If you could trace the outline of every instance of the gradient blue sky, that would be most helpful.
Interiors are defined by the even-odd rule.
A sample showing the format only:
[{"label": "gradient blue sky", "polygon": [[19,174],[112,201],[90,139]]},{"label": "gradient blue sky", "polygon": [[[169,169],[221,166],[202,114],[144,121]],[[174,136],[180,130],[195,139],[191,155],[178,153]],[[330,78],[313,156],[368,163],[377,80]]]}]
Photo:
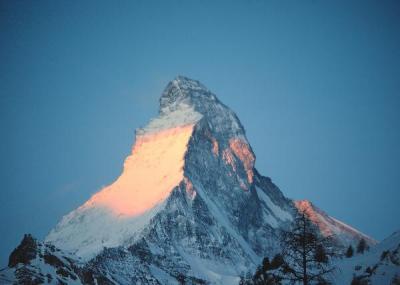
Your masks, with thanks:
[{"label": "gradient blue sky", "polygon": [[166,1],[0,1],[0,124],[1,128],[0,195],[1,236],[0,264],[5,265],[9,253],[27,231],[42,239],[62,216],[81,204],[103,186],[112,182],[120,173],[124,158],[131,150],[135,128],[142,126],[157,113],[158,99],[167,82],[180,74],[200,80],[237,113],[247,131],[248,137],[257,156],[256,167],[275,182],[288,197],[299,199],[307,198],[336,218],[343,220],[377,239],[381,239],[400,228],[399,164],[400,160],[400,1]]}]

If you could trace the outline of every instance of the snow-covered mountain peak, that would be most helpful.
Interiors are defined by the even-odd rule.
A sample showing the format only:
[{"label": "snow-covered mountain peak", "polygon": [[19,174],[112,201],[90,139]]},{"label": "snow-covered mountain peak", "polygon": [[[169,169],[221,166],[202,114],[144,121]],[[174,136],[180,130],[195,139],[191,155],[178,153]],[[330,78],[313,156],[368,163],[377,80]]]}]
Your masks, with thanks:
[{"label": "snow-covered mountain peak", "polygon": [[[160,100],[160,114],[144,127],[136,131],[135,143],[130,154],[125,160],[122,173],[113,183],[99,191],[80,207],[64,217],[55,229],[51,231],[45,240],[55,244],[66,250],[72,251],[84,258],[91,258],[104,247],[115,247],[137,239],[142,231],[155,216],[164,209],[174,190],[182,186],[190,197],[196,197],[197,192],[204,188],[210,191],[211,200],[220,197],[218,203],[224,201],[223,206],[229,211],[235,211],[230,202],[233,190],[226,191],[228,182],[240,192],[249,191],[253,182],[255,157],[245,136],[244,130],[235,114],[218,100],[210,91],[197,81],[180,76],[169,83]],[[218,171],[229,181],[219,182],[227,185],[217,185],[212,189],[206,184],[204,175],[211,176]]]},{"label": "snow-covered mountain peak", "polygon": [[160,98],[160,116],[159,118],[163,120],[172,114],[178,114],[184,112],[186,117],[194,117],[198,118],[198,115],[189,114],[192,112],[202,115],[201,116],[212,132],[216,132],[226,138],[239,137],[245,138],[245,131],[235,113],[218,100],[217,96],[214,94],[200,82],[183,76],[177,76],[175,79],[168,83]]},{"label": "snow-covered mountain peak", "polygon": [[168,83],[161,96],[160,101],[160,113],[168,112],[175,109],[180,103],[184,102],[187,104],[192,104],[191,100],[195,98],[202,100],[216,100],[216,97],[202,84],[198,81],[182,76],[177,76],[176,78]]},{"label": "snow-covered mountain peak", "polygon": [[299,200],[294,202],[296,208],[302,213],[306,214],[309,219],[318,227],[321,233],[325,236],[333,236],[336,240],[344,245],[353,243],[354,244],[361,239],[365,239],[368,244],[373,245],[377,243],[377,241],[346,224],[330,216],[323,211],[307,200]]}]

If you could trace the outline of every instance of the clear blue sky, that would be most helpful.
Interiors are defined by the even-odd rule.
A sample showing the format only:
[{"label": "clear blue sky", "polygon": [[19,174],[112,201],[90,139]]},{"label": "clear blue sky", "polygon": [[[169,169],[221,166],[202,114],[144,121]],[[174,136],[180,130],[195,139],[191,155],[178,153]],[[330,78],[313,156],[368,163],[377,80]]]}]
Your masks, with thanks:
[{"label": "clear blue sky", "polygon": [[0,1],[0,123],[1,129],[0,168],[1,182],[0,199],[1,231],[0,264],[5,264],[10,251],[27,231],[42,239],[62,216],[81,204],[103,186],[112,182],[120,173],[124,158],[131,150],[135,128],[142,126],[157,113],[159,95],[169,80],[180,74],[200,80],[239,115],[257,156],[256,167],[264,174],[271,177],[288,197],[299,199],[307,198],[336,218],[340,219],[380,240],[400,227],[400,191],[399,187],[400,153],[400,1],[185,1]]}]

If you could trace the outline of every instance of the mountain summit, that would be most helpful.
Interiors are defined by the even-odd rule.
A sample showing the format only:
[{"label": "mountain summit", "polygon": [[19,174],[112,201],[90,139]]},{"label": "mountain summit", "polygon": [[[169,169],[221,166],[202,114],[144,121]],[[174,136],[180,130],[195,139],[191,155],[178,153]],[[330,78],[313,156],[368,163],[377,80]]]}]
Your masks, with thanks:
[{"label": "mountain summit", "polygon": [[[179,75],[168,84],[161,96],[159,114],[144,127],[136,130],[135,142],[130,155],[126,158],[121,175],[110,185],[102,189],[81,206],[62,218],[58,225],[48,234],[44,244],[38,243],[38,248],[54,247],[60,252],[66,252],[77,260],[73,268],[67,266],[65,270],[73,272],[82,283],[92,284],[90,280],[103,280],[104,284],[177,284],[183,280],[188,284],[237,284],[241,273],[255,268],[265,256],[271,256],[278,251],[277,236],[281,228],[286,228],[292,220],[298,205],[284,196],[277,186],[270,179],[259,174],[255,167],[255,156],[246,136],[245,131],[235,113],[219,101],[217,97],[200,82]],[[352,228],[341,226],[337,242],[346,245],[364,236]],[[334,221],[336,228],[338,221],[326,218],[328,224]],[[91,279],[86,283],[87,274]],[[57,256],[57,250],[51,254]],[[63,280],[69,280],[68,274]]]},{"label": "mountain summit", "polygon": [[[184,190],[185,196],[190,203],[198,199],[208,199],[215,207],[230,212],[222,214],[227,223],[238,222],[232,216],[237,209],[231,206],[253,199],[250,192],[253,183],[255,157],[246,139],[244,130],[235,114],[218,100],[215,96],[199,82],[181,76],[170,82],[161,96],[159,116],[151,121],[144,127],[137,130],[135,141],[131,155],[126,158],[122,173],[116,181],[91,197],[85,204],[63,218],[56,228],[50,232],[46,240],[65,250],[71,251],[85,259],[93,257],[105,247],[113,247],[130,243],[140,236],[141,232],[158,213],[165,208],[169,197],[180,189]],[[196,199],[197,191],[204,192]]]}]

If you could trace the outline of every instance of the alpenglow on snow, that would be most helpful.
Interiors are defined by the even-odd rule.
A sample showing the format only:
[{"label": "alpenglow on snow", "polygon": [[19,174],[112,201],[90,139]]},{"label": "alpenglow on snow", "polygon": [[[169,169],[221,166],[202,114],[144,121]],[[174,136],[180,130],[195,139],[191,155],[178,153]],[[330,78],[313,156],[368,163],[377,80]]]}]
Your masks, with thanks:
[{"label": "alpenglow on snow", "polygon": [[[278,250],[277,236],[280,229],[287,227],[298,208],[310,204],[288,200],[270,179],[259,174],[255,167],[255,156],[246,136],[244,129],[234,112],[218,100],[214,94],[198,81],[179,76],[168,84],[161,96],[159,114],[144,127],[137,130],[132,153],[126,158],[121,175],[110,185],[95,194],[81,206],[65,216],[48,235],[43,246],[54,246],[78,260],[81,268],[90,269],[91,279],[102,278],[113,284],[176,284],[183,275],[187,284],[238,284],[240,273],[255,269],[264,256],[273,256]],[[322,221],[324,227],[321,234],[328,230],[337,234],[337,241],[346,244],[365,238],[371,243],[375,242],[361,233],[330,217],[318,209],[313,217],[316,224]],[[78,273],[80,282],[84,283]]]}]

